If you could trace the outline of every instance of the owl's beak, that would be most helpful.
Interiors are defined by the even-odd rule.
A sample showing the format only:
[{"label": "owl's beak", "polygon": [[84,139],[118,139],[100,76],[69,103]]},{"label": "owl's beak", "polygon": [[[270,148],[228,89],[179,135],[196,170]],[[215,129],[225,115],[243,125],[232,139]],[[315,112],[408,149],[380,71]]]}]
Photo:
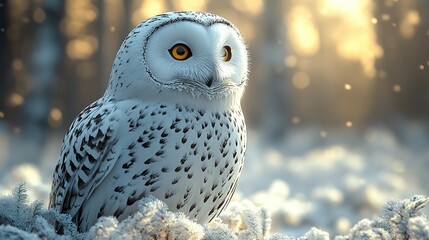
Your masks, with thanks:
[{"label": "owl's beak", "polygon": [[220,78],[215,72],[214,74],[207,76],[207,78],[205,80],[205,85],[210,88],[215,85],[219,83]]},{"label": "owl's beak", "polygon": [[214,80],[214,79],[215,78],[211,77],[208,79],[207,80],[205,83],[208,87],[211,87]]}]

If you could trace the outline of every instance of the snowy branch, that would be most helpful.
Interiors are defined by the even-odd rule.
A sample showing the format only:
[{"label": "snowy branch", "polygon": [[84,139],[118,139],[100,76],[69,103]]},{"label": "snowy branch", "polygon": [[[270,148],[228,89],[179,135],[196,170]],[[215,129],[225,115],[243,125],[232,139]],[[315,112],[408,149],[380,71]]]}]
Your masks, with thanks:
[{"label": "snowy branch", "polygon": [[[36,201],[31,203],[27,203],[27,190],[24,183],[19,183],[9,196],[0,196],[0,239],[134,239],[187,239],[204,240],[227,239],[293,240],[293,237],[279,233],[270,234],[271,218],[266,208],[257,208],[249,200],[235,203],[219,218],[206,225],[201,225],[189,219],[182,213],[174,213],[169,211],[167,205],[161,201],[151,196],[139,202],[138,212],[121,222],[113,217],[101,217],[88,233],[79,233],[70,216],[51,209],[43,209],[41,201]],[[392,239],[429,239],[429,223],[421,211],[426,205],[428,198],[423,196],[415,196],[409,199],[389,201],[383,206],[380,217],[373,220],[363,219],[354,226],[346,236],[335,236],[334,240]],[[326,240],[330,239],[329,233],[314,227],[301,237],[296,238],[296,240]],[[58,229],[63,234],[58,234]]]}]

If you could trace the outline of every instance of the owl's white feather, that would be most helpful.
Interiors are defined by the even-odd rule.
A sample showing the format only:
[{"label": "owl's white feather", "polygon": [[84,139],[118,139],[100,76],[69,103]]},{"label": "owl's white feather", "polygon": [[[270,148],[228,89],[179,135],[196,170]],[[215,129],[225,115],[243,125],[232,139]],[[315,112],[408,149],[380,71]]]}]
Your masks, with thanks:
[{"label": "owl's white feather", "polygon": [[[152,195],[167,203],[171,210],[182,212],[202,223],[206,223],[219,214],[227,205],[235,189],[242,167],[246,144],[246,130],[240,102],[247,79],[247,51],[238,31],[231,23],[213,14],[193,12],[172,12],[150,18],[133,29],[121,45],[112,68],[109,84],[103,97],[88,107],[75,119],[65,137],[59,161],[55,171],[49,206],[71,215],[81,231],[87,231],[100,216],[113,215],[122,220],[137,210],[136,200]],[[188,47],[191,53],[186,60],[176,60],[170,51],[177,43]],[[226,48],[230,58],[226,58]],[[183,48],[178,53],[182,54]]]}]

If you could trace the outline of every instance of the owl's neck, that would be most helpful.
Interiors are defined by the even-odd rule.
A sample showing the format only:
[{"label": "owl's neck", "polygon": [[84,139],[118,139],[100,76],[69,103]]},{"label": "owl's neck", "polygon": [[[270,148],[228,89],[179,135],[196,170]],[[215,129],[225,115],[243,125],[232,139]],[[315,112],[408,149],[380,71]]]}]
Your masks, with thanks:
[{"label": "owl's neck", "polygon": [[161,104],[166,105],[178,105],[185,106],[196,109],[202,109],[210,111],[222,111],[234,108],[240,107],[240,101],[242,92],[235,92],[228,95],[224,97],[216,99],[209,99],[204,96],[193,96],[190,94],[182,91],[182,92],[167,90],[163,90],[161,91],[150,91],[138,94],[134,94],[130,95],[129,93],[125,95],[121,94],[121,92],[116,92],[113,94],[109,94],[113,92],[106,91],[106,94],[102,97],[106,100],[115,101],[122,101],[130,99],[139,100],[145,103]]}]

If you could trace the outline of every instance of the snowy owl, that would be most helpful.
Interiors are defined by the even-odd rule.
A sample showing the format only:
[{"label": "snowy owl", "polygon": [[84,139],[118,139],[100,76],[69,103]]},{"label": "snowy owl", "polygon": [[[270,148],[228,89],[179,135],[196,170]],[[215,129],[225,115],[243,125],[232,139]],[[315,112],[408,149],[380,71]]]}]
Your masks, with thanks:
[{"label": "snowy owl", "polygon": [[209,13],[191,12],[170,12],[147,19],[131,31],[122,44],[114,61],[108,86],[103,97],[85,108],[72,123],[64,139],[58,164],[55,168],[49,206],[72,216],[80,231],[86,231],[102,216],[116,216],[120,221],[137,211],[137,201],[151,195],[165,202],[171,211],[181,212],[201,223],[206,223],[219,215],[228,204],[236,188],[238,179],[242,169],[246,146],[246,128],[240,102],[247,80],[248,66],[247,50],[238,30],[224,18]]}]

